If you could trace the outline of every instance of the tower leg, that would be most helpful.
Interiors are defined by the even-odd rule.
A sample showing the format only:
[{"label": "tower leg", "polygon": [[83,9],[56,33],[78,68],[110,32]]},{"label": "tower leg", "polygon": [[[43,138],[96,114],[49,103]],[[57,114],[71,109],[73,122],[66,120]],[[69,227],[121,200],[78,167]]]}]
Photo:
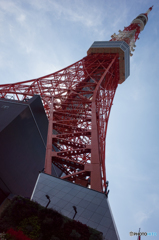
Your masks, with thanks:
[{"label": "tower leg", "polygon": [[48,128],[47,143],[46,149],[45,162],[45,173],[50,174],[51,176],[52,166],[52,142],[53,126],[53,99],[52,97],[52,102],[49,104],[51,105],[50,108],[50,114]]},{"label": "tower leg", "polygon": [[98,135],[97,122],[96,106],[95,102],[96,101],[92,102],[92,133],[91,150],[91,162],[92,166],[91,177],[91,188],[98,191],[102,191],[101,178],[101,170],[100,163],[99,146]]}]

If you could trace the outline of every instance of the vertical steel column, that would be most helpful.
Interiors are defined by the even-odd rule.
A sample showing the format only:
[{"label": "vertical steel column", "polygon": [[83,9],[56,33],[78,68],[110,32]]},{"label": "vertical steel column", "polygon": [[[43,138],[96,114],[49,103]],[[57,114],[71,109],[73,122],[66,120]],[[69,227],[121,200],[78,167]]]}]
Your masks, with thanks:
[{"label": "vertical steel column", "polygon": [[47,142],[46,148],[45,163],[45,173],[50,174],[51,176],[52,170],[52,142],[53,126],[53,97],[52,100],[50,104],[50,114],[48,127]]},{"label": "vertical steel column", "polygon": [[91,171],[91,189],[97,190],[98,191],[102,191],[102,183],[101,168],[102,160],[100,154],[99,138],[97,121],[97,117],[96,102],[97,92],[100,91],[100,87],[102,83],[102,82],[106,76],[106,75],[110,69],[117,58],[118,54],[116,54],[108,66],[105,70],[98,83],[95,89],[93,94],[92,107],[92,127],[91,146],[91,166],[92,164]]}]

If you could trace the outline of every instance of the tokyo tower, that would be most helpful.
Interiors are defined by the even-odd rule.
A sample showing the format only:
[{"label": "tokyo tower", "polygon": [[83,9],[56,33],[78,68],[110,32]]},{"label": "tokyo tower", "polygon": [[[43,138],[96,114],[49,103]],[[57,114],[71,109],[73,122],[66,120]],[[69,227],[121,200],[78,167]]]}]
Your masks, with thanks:
[{"label": "tokyo tower", "polygon": [[126,26],[122,32],[120,29],[118,34],[113,34],[110,41],[102,41],[94,42],[87,52],[87,56],[75,63],[63,69],[39,78],[16,83],[0,85],[0,98],[12,98],[17,101],[24,102],[36,95],[40,95],[43,105],[49,121],[45,162],[45,173],[52,175],[52,163],[62,171],[61,178],[90,188],[102,192],[107,192],[107,186],[105,156],[106,135],[109,116],[115,93],[118,85],[124,82],[130,73],[130,57],[134,51],[135,43],[140,33],[144,28],[148,20],[148,15],[152,8],[151,6],[147,12],[136,17],[127,28]]}]

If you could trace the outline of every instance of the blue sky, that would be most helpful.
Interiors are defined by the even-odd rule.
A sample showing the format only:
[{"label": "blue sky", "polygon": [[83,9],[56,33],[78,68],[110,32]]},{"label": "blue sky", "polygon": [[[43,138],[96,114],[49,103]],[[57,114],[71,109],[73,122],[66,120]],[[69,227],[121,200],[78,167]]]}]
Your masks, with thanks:
[{"label": "blue sky", "polygon": [[[106,165],[107,177],[110,183],[110,189],[109,200],[121,240],[134,239],[136,237],[129,237],[129,231],[137,231],[140,226],[142,232],[155,232],[159,235],[159,132],[159,112],[158,108],[159,100],[159,81],[158,76],[159,56],[159,2],[152,0],[114,0],[110,1],[106,0],[44,0],[20,0],[0,0],[0,83],[9,83],[27,80],[39,77],[59,70],[79,60],[85,56],[88,49],[94,41],[99,41],[110,40],[110,36],[129,25],[134,18],[141,13],[146,12],[148,8],[154,4],[154,8],[149,15],[149,20],[144,30],[140,35],[140,39],[136,43],[136,48],[130,64],[130,76],[123,84],[118,86],[111,112],[108,127],[106,149]],[[157,237],[146,237],[149,239],[157,239]]]}]

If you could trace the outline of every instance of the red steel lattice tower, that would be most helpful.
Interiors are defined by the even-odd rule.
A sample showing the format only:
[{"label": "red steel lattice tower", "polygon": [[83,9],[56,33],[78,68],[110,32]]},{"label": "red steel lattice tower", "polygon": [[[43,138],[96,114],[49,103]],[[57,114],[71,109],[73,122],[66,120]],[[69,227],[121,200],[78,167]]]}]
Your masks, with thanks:
[{"label": "red steel lattice tower", "polygon": [[45,164],[45,172],[51,175],[52,163],[60,169],[64,173],[61,178],[85,186],[89,186],[93,189],[99,191],[106,191],[107,187],[106,180],[105,157],[106,134],[109,116],[114,97],[118,84],[123,82],[129,76],[130,56],[134,50],[135,44],[139,34],[144,28],[148,20],[148,13],[152,10],[152,6],[145,14],[141,14],[133,20],[131,24],[122,31],[119,30],[119,34],[113,34],[111,41],[98,42],[94,42],[88,51],[87,56],[75,63],[57,72],[35,79],[12,84],[8,84],[0,85],[0,98],[6,98],[11,97],[19,101],[24,101],[36,94],[40,95],[43,103],[44,108],[49,119]]}]

